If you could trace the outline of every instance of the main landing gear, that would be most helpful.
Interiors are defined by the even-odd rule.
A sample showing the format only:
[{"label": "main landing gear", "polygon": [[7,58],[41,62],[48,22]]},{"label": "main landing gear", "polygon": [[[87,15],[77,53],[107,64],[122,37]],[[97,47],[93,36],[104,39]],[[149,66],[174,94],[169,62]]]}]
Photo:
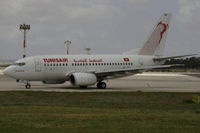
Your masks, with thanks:
[{"label": "main landing gear", "polygon": [[97,83],[97,88],[102,89],[106,89],[107,86],[105,82],[104,82],[101,81]]}]

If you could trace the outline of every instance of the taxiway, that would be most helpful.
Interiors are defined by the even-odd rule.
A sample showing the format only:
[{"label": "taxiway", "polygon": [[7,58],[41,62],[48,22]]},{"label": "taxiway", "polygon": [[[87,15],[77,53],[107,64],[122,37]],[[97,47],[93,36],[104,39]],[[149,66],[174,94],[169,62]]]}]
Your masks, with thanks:
[{"label": "taxiway", "polygon": [[96,89],[96,86],[93,86],[86,89],[81,89],[77,87],[73,87],[69,82],[64,83],[66,84],[56,85],[47,85],[40,82],[31,82],[32,88],[30,89],[25,89],[24,84],[22,83],[16,83],[15,80],[8,77],[4,75],[3,76],[1,71],[0,74],[0,91],[46,91],[67,92],[100,92],[127,91],[133,91],[154,92],[200,92],[200,78],[198,78],[198,74],[194,74],[172,73],[147,73],[139,74],[129,77],[119,79],[109,80],[107,83],[108,88],[103,90],[99,89]]}]

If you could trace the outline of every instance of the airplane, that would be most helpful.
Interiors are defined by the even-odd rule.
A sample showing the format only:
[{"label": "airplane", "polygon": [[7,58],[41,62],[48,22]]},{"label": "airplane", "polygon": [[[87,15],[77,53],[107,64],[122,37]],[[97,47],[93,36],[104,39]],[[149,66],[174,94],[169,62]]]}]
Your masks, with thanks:
[{"label": "airplane", "polygon": [[25,88],[29,89],[31,86],[30,81],[41,81],[45,84],[62,84],[68,81],[74,86],[78,86],[82,88],[87,88],[88,86],[92,86],[96,84],[97,88],[101,89],[105,89],[107,86],[105,80],[119,78],[132,75],[154,69],[163,68],[168,68],[174,65],[163,65],[166,60],[175,58],[179,58],[193,55],[186,55],[167,57],[163,56],[167,34],[169,27],[169,22],[171,17],[171,13],[164,13],[156,24],[147,40],[144,44],[142,48],[138,50],[132,50],[127,52],[120,55],[48,55],[28,57],[21,59],[17,61],[12,65],[4,69],[3,73],[8,76],[12,77],[18,81],[23,81],[25,84]]}]

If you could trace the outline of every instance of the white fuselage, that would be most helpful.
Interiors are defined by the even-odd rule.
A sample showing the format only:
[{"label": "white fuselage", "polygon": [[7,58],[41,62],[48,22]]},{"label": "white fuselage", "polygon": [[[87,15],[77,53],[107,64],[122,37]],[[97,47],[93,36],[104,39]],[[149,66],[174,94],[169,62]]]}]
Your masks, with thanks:
[{"label": "white fuselage", "polygon": [[[66,77],[72,73],[81,72],[85,73],[102,72],[117,71],[121,70],[139,68],[137,67],[151,66],[158,65],[152,60],[153,56],[128,55],[48,55],[46,56],[41,56],[27,57],[27,58],[16,61],[16,64],[9,67],[5,70],[6,72],[11,74],[6,74],[16,79],[22,80],[35,81],[43,81],[64,80],[68,80]],[[18,63],[26,63],[24,64],[18,65],[20,64]],[[124,75],[122,76],[126,76],[128,75]]]}]

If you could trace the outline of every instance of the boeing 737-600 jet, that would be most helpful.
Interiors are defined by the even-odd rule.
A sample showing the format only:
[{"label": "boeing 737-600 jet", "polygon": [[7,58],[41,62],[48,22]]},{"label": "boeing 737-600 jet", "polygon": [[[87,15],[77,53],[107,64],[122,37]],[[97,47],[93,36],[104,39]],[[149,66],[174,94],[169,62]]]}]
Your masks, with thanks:
[{"label": "boeing 737-600 jet", "polygon": [[123,77],[132,75],[143,72],[149,70],[159,68],[164,68],[171,67],[171,65],[162,65],[167,59],[183,57],[190,55],[188,55],[169,57],[163,57],[164,48],[166,40],[168,30],[169,26],[169,22],[171,15],[170,13],[164,13],[156,24],[152,32],[145,43],[141,49],[137,51],[133,50],[120,55],[48,55],[29,57],[21,59],[17,61],[12,65],[6,68],[3,72],[4,74],[16,79],[18,81],[24,81],[26,89],[31,87],[29,81],[41,81],[46,84],[61,84],[67,81],[71,82],[72,85],[77,86],[84,88],[97,84],[97,88],[105,89],[107,85],[104,81],[105,80]]}]

